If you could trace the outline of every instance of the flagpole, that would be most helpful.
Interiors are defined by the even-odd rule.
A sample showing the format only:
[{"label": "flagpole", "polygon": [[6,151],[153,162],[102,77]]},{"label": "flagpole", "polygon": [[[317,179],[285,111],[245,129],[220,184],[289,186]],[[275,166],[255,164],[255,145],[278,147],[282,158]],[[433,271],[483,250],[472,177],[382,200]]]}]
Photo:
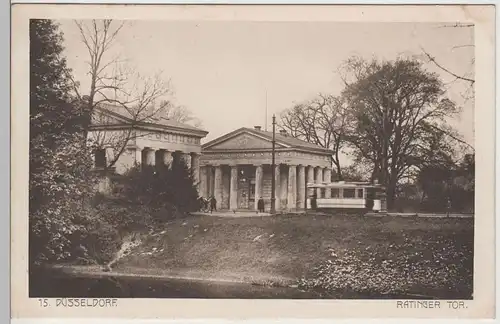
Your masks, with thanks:
[{"label": "flagpole", "polygon": [[267,120],[268,106],[268,101],[267,90],[266,88],[265,95],[265,126],[264,124],[265,128],[266,133],[267,132],[267,128],[268,124]]}]

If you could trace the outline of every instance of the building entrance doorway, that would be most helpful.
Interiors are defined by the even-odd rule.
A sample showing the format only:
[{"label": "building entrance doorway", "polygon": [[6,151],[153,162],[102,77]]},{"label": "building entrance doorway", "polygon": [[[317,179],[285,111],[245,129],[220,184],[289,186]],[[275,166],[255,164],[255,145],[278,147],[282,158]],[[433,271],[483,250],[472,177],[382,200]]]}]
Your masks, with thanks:
[{"label": "building entrance doorway", "polygon": [[238,172],[238,208],[241,209],[253,210],[255,205],[255,168],[250,165],[246,166],[240,166]]}]

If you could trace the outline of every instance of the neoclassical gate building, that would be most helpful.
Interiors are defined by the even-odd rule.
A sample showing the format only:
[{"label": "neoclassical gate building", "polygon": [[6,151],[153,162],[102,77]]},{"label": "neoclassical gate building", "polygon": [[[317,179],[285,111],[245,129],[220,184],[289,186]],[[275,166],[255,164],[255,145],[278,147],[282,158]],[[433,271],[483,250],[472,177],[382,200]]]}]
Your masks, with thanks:
[{"label": "neoclassical gate building", "polygon": [[[215,196],[217,203],[217,208],[223,210],[257,210],[257,202],[260,197],[264,199],[266,211],[270,210],[272,178],[272,133],[263,130],[257,126],[253,128],[240,128],[202,145],[202,154],[200,160],[200,194],[205,197]],[[306,183],[311,182],[319,183],[331,181],[331,159],[332,151],[287,135],[283,130],[276,134],[275,160],[276,211],[304,209],[307,200]]]},{"label": "neoclassical gate building", "polygon": [[[182,159],[191,170],[195,181],[199,183],[199,165],[201,150],[201,141],[208,133],[207,131],[169,119],[159,118],[138,122],[131,119],[128,111],[118,105],[103,104],[95,108],[88,137],[100,143],[101,148],[95,151],[95,166],[97,170],[103,169],[114,158],[114,154],[125,144],[124,148],[118,157],[113,169],[117,174],[123,174],[137,163],[150,165],[169,164],[174,160]],[[99,186],[101,191],[109,191],[109,179],[105,178]]]}]

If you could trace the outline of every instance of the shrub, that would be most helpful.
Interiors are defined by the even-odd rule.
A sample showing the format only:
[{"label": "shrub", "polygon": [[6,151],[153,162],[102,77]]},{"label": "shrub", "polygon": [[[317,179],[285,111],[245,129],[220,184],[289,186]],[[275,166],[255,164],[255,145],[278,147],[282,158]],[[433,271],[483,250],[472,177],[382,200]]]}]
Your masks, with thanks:
[{"label": "shrub", "polygon": [[[198,192],[191,174],[184,162],[175,162],[170,166],[135,166],[125,175],[121,181],[121,196],[130,203],[138,205],[150,207],[156,216],[162,218],[174,217],[180,213],[186,213],[199,210]],[[157,213],[162,210],[164,213]]]}]

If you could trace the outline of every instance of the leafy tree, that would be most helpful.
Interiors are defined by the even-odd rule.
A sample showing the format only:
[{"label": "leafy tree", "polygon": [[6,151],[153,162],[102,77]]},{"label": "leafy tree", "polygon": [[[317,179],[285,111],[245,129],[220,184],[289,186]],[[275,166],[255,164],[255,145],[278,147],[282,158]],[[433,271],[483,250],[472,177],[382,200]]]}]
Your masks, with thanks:
[{"label": "leafy tree", "polygon": [[91,171],[92,162],[90,154],[81,133],[81,106],[69,96],[70,82],[67,76],[66,62],[63,56],[62,36],[56,24],[49,20],[30,20],[30,180],[29,187],[30,263],[35,264],[45,261],[50,261],[68,258],[79,245],[75,236],[85,232],[88,202],[93,192],[93,179]]},{"label": "leafy tree", "polygon": [[474,154],[466,154],[459,163],[451,164],[431,164],[422,168],[418,174],[417,182],[422,192],[422,198],[421,202],[423,210],[434,211],[444,211],[448,208],[447,204],[448,200],[451,204],[451,210],[462,212],[470,212],[474,210],[474,187],[475,169]]},{"label": "leafy tree", "polygon": [[399,59],[395,61],[381,61],[373,60],[369,62],[356,58],[352,58],[346,62],[344,80],[346,87],[343,94],[356,116],[356,123],[349,138],[350,143],[354,149],[357,162],[372,165],[372,178],[377,180],[386,187],[388,209],[392,208],[396,194],[396,188],[400,180],[405,177],[429,155],[427,135],[431,129],[441,129],[447,118],[456,114],[458,110],[454,103],[446,98],[442,83],[436,74],[425,71],[417,60]]}]

